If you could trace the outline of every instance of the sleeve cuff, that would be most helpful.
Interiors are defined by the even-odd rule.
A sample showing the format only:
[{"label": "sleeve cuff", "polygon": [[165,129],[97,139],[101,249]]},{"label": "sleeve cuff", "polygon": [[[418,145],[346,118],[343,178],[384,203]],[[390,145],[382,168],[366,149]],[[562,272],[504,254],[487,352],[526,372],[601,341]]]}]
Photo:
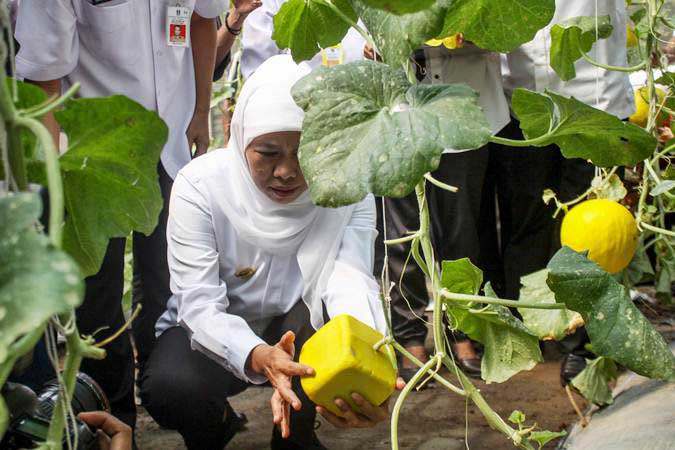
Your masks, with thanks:
[{"label": "sleeve cuff", "polygon": [[17,55],[15,59],[16,67],[16,72],[19,78],[37,81],[46,81],[60,79],[72,73],[76,66],[75,62],[62,64],[42,65],[35,64]]}]

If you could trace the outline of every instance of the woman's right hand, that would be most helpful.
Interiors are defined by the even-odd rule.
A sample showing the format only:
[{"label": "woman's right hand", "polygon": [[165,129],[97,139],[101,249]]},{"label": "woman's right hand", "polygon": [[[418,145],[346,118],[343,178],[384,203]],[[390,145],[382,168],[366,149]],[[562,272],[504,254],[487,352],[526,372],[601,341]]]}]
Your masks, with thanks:
[{"label": "woman's right hand", "polygon": [[274,393],[271,399],[271,405],[274,419],[274,423],[281,426],[282,437],[287,438],[290,434],[290,407],[296,410],[300,410],[302,406],[301,401],[293,391],[291,382],[292,376],[311,376],[315,373],[313,368],[294,362],[293,358],[295,354],[295,336],[292,331],[288,331],[282,337],[278,343],[272,346],[262,344],[255,347],[251,353],[250,362],[250,369],[254,372],[266,376],[274,388]]}]

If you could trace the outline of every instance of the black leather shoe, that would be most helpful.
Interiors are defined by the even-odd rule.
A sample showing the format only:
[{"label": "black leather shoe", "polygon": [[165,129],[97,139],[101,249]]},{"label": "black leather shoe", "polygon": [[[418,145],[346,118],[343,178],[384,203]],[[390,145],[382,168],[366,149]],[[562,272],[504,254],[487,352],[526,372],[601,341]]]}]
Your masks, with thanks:
[{"label": "black leather shoe", "polygon": [[560,382],[563,387],[567,385],[577,375],[584,370],[587,364],[584,356],[571,353],[564,356],[561,362],[560,375]]},{"label": "black leather shoe", "polygon": [[225,434],[224,435],[224,446],[235,436],[235,434],[246,429],[246,425],[248,420],[245,414],[234,411],[232,407],[227,402],[226,407]]},{"label": "black leather shoe", "polygon": [[481,379],[482,372],[481,371],[481,365],[482,361],[480,357],[475,358],[465,359],[456,359],[456,362],[459,368],[468,376],[477,379]]},{"label": "black leather shoe", "polygon": [[271,450],[328,450],[319,440],[314,431],[312,431],[312,435],[310,439],[310,443],[307,445],[302,445],[282,437],[280,431],[277,426],[274,426],[271,442]]}]

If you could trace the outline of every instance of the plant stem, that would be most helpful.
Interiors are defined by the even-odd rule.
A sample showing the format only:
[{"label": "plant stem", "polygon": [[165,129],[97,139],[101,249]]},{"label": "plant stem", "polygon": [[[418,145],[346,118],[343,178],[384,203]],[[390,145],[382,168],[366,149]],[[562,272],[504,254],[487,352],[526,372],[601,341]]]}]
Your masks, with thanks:
[{"label": "plant stem", "polygon": [[414,233],[400,238],[395,239],[391,239],[384,241],[385,246],[386,245],[396,245],[406,243],[412,241],[418,237],[419,236],[417,232]]},{"label": "plant stem", "polygon": [[459,188],[455,186],[449,185],[440,181],[435,179],[430,173],[428,173],[424,175],[425,179],[433,184],[438,187],[444,190],[455,193],[459,191]]},{"label": "plant stem", "polygon": [[391,417],[391,438],[392,450],[399,450],[398,437],[398,421],[401,409],[406,398],[415,386],[420,380],[437,362],[437,357],[432,358],[423,365],[405,386],[399,395],[394,405]]},{"label": "plant stem", "polygon": [[44,105],[37,109],[33,109],[25,111],[24,112],[25,117],[35,118],[39,118],[44,115],[54,110],[62,105],[66,102],[73,97],[80,87],[80,83],[75,83],[64,93],[60,96],[53,100],[48,102]]},{"label": "plant stem", "polygon": [[639,226],[654,232],[657,233],[663,234],[668,236],[675,237],[675,232],[662,228],[650,225],[650,224],[640,221]]},{"label": "plant stem", "polygon": [[494,135],[490,136],[489,141],[495,143],[500,144],[505,146],[516,147],[520,147],[541,146],[550,144],[549,140],[554,134],[558,128],[554,128],[554,129],[536,138],[524,140],[514,140]]},{"label": "plant stem", "polygon": [[[391,341],[390,344],[400,353],[420,368],[424,366],[425,363],[423,363],[413,355],[402,345],[395,341]],[[433,378],[445,387],[455,393],[462,396],[466,396],[466,392],[462,389],[456,386],[438,374],[434,372]]]},{"label": "plant stem", "polygon": [[61,248],[62,236],[62,225],[64,213],[64,194],[57,149],[50,134],[43,124],[35,119],[26,117],[18,117],[16,120],[16,125],[28,129],[34,133],[44,150],[50,204],[49,205],[49,233],[52,244],[57,248]]},{"label": "plant stem", "polygon": [[445,354],[442,359],[444,364],[450,372],[456,374],[468,397],[476,406],[481,412],[490,426],[494,429],[501,432],[507,436],[515,445],[528,450],[535,450],[527,441],[523,441],[522,438],[515,429],[510,426],[493,410],[470,380],[456,365],[453,360]]},{"label": "plant stem", "polygon": [[320,0],[319,3],[323,4],[328,7],[339,17],[346,23],[356,30],[363,38],[373,49],[375,53],[379,53],[372,37],[355,21],[348,16],[337,7],[333,4],[332,0]]},{"label": "plant stem", "polygon": [[561,303],[535,303],[523,301],[516,301],[476,295],[463,294],[450,292],[446,289],[442,289],[440,292],[440,296],[446,299],[461,302],[474,302],[488,304],[498,305],[516,308],[543,309],[547,310],[558,309],[566,309],[565,305]]},{"label": "plant stem", "polygon": [[20,129],[14,125],[6,124],[7,140],[7,158],[11,175],[16,185],[16,189],[19,191],[27,191],[28,185],[24,151],[21,139]]},{"label": "plant stem", "polygon": [[594,60],[582,49],[580,43],[578,48],[581,54],[582,58],[590,64],[597,67],[610,71],[623,72],[633,72],[641,70],[645,68],[647,63],[644,61],[637,65],[633,66],[626,67],[609,65],[604,64]]}]

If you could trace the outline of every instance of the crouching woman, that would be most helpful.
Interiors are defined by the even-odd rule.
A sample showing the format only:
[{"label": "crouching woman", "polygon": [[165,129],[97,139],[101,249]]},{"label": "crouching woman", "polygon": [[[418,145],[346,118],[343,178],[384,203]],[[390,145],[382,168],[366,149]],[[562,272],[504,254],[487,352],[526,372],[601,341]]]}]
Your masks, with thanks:
[{"label": "crouching woman", "polygon": [[179,431],[189,449],[199,450],[222,449],[235,433],[241,420],[229,405],[228,398],[255,384],[270,383],[274,389],[271,404],[274,426],[272,437],[272,449],[324,449],[313,432],[316,411],[337,427],[369,427],[388,418],[387,406],[372,406],[356,393],[354,398],[362,413],[353,412],[344,400],[335,400],[345,416],[340,418],[313,404],[302,391],[298,377],[314,375],[313,369],[295,362],[302,344],[329,318],[347,313],[384,333],[385,323],[377,285],[371,273],[375,235],[375,210],[372,196],[353,206],[332,209],[313,206],[297,158],[303,111],[295,105],[290,94],[291,86],[308,72],[295,65],[287,54],[269,59],[244,85],[234,114],[228,148],[216,150],[191,162],[177,175],[172,192],[167,234],[172,296],[157,326],[158,340],[142,378],[141,397],[151,415],[162,426]]}]

